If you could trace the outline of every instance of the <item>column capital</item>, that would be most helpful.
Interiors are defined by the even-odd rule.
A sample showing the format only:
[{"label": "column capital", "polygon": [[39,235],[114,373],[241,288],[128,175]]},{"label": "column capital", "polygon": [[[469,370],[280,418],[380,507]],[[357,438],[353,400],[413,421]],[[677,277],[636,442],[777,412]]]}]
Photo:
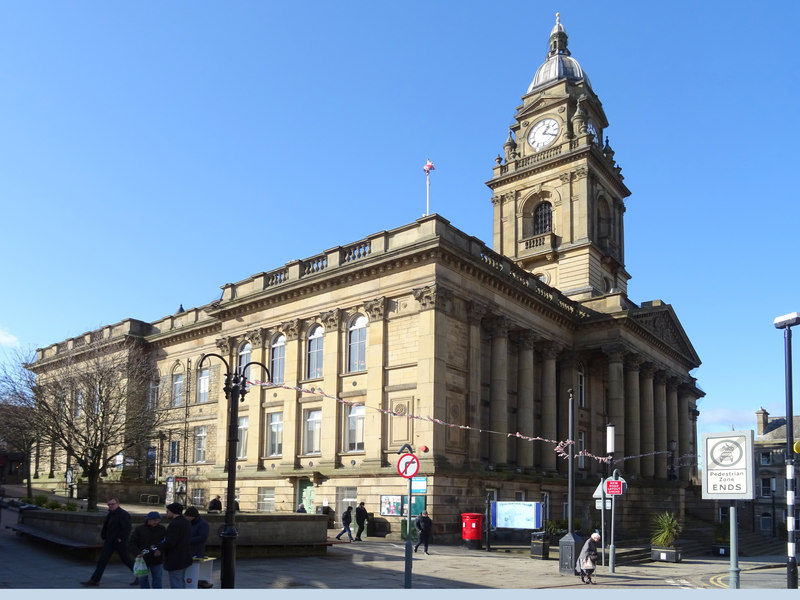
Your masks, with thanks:
[{"label": "column capital", "polygon": [[267,329],[261,328],[257,328],[252,330],[247,331],[245,335],[245,339],[249,342],[253,348],[260,348],[263,346],[266,330]]},{"label": "column capital", "polygon": [[386,302],[385,296],[384,296],[364,302],[364,309],[371,321],[381,320],[384,318]]},{"label": "column capital", "polygon": [[668,376],[667,370],[660,369],[655,372],[654,377],[655,384],[666,385],[667,380]]},{"label": "column capital", "polygon": [[479,302],[473,300],[469,302],[468,307],[468,317],[471,322],[480,321],[488,312],[488,306]]},{"label": "column capital", "polygon": [[561,350],[561,345],[551,340],[547,340],[540,344],[542,354],[545,359],[552,360],[556,358]]},{"label": "column capital", "polygon": [[649,378],[653,377],[657,369],[657,365],[651,362],[643,362],[640,368],[640,372],[644,377]]},{"label": "column capital", "polygon": [[520,348],[525,350],[529,350],[533,349],[534,344],[537,338],[537,334],[532,330],[519,330],[515,332],[514,337]]},{"label": "column capital", "polygon": [[643,363],[644,359],[641,355],[631,353],[626,355],[624,360],[625,364],[625,368],[632,371],[638,371]]},{"label": "column capital", "polygon": [[412,292],[414,297],[419,303],[422,310],[434,309],[438,309],[442,310],[446,309],[448,302],[452,300],[453,292],[445,287],[437,284],[413,289]]},{"label": "column capital", "polygon": [[494,317],[488,320],[486,324],[487,329],[492,337],[507,337],[510,329],[513,327],[513,322],[505,316],[500,316],[498,317]]},{"label": "column capital", "polygon": [[335,307],[334,309],[320,313],[319,317],[325,327],[326,331],[334,330],[338,329],[341,319],[341,310]]},{"label": "column capital", "polygon": [[625,347],[621,344],[610,344],[602,347],[602,352],[608,356],[609,362],[623,362],[625,354]]},{"label": "column capital", "polygon": [[280,329],[286,337],[287,341],[295,341],[298,339],[302,323],[301,319],[295,319],[281,323]]}]

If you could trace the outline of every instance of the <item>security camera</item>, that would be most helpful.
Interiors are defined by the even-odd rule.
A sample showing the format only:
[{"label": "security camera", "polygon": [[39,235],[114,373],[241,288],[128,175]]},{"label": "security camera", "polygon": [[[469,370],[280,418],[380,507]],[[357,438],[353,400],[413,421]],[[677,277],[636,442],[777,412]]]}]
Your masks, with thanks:
[{"label": "security camera", "polygon": [[789,314],[778,317],[774,320],[774,326],[779,329],[783,329],[791,327],[800,324],[800,313],[795,312]]}]

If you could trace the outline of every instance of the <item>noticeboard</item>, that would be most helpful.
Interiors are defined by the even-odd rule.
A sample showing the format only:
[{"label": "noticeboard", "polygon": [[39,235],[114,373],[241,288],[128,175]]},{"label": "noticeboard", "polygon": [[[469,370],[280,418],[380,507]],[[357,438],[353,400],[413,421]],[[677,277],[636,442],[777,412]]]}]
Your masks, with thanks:
[{"label": "noticeboard", "polygon": [[753,461],[753,430],[707,434],[702,435],[703,476],[702,481],[702,498],[716,500],[754,500],[755,479]]},{"label": "noticeboard", "polygon": [[490,522],[493,528],[529,529],[533,530],[542,528],[542,510],[540,502],[509,501],[505,502],[496,501],[491,503]]}]

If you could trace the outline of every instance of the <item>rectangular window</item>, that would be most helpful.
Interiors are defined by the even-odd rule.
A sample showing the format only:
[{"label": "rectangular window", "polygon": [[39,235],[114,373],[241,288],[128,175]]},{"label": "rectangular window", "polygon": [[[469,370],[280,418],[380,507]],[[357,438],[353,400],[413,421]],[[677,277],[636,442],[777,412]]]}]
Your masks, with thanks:
[{"label": "rectangular window", "polygon": [[766,497],[768,498],[772,496],[771,478],[761,478],[761,497]]},{"label": "rectangular window", "polygon": [[181,462],[180,451],[180,441],[171,441],[169,447],[169,463],[174,464]]},{"label": "rectangular window", "polygon": [[206,426],[198,426],[194,428],[194,463],[206,462]]},{"label": "rectangular window", "polygon": [[[577,450],[578,453],[585,451],[586,436],[584,431],[578,431]],[[577,457],[578,467],[580,469],[586,469],[586,457],[582,454]]]},{"label": "rectangular window", "polygon": [[173,407],[178,407],[182,405],[183,397],[183,373],[174,373],[172,379],[172,396],[171,398]]},{"label": "rectangular window", "polygon": [[158,407],[159,386],[158,382],[151,382],[149,387],[148,404],[148,408],[152,410]]},{"label": "rectangular window", "polygon": [[237,453],[237,459],[245,459],[247,456],[248,428],[248,417],[239,417],[238,422],[238,430]]},{"label": "rectangular window", "polygon": [[267,414],[267,456],[278,456],[282,454],[283,421],[281,412]]},{"label": "rectangular window", "polygon": [[577,377],[578,382],[577,386],[578,396],[578,405],[581,409],[586,407],[585,390],[585,382],[584,373],[580,370]]},{"label": "rectangular window", "polygon": [[205,489],[201,488],[192,488],[191,499],[194,506],[205,508]]},{"label": "rectangular window", "polygon": [[275,512],[275,489],[271,487],[258,487],[258,499],[257,510],[260,512]]},{"label": "rectangular window", "polygon": [[365,408],[363,404],[355,404],[351,405],[346,405],[346,430],[345,451],[350,452],[360,452],[364,451],[364,416]]},{"label": "rectangular window", "polygon": [[74,417],[77,419],[81,418],[83,410],[83,394],[82,390],[78,389],[75,393],[75,404]]},{"label": "rectangular window", "polygon": [[763,513],[760,517],[760,530],[763,532],[771,532],[773,527],[771,514],[767,513]]},{"label": "rectangular window", "polygon": [[514,496],[515,501],[520,502],[524,502],[526,498],[526,494],[525,491],[515,491]]},{"label": "rectangular window", "polygon": [[304,410],[304,423],[303,450],[304,454],[319,454],[321,450],[321,420],[322,412],[320,409]]},{"label": "rectangular window", "polygon": [[197,403],[204,403],[209,401],[209,391],[210,373],[209,368],[205,367],[198,372],[197,391]]},{"label": "rectangular window", "polygon": [[764,466],[767,466],[771,464],[771,453],[769,452],[761,452],[760,455],[760,464]]}]

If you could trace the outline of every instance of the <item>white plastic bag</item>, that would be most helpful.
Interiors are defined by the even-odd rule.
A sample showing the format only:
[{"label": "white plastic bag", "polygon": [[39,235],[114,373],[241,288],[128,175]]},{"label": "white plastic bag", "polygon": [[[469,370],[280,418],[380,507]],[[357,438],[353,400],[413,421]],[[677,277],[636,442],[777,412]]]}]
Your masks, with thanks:
[{"label": "white plastic bag", "polygon": [[149,569],[143,557],[140,556],[135,559],[133,570],[133,574],[138,577],[145,577],[149,575]]}]

